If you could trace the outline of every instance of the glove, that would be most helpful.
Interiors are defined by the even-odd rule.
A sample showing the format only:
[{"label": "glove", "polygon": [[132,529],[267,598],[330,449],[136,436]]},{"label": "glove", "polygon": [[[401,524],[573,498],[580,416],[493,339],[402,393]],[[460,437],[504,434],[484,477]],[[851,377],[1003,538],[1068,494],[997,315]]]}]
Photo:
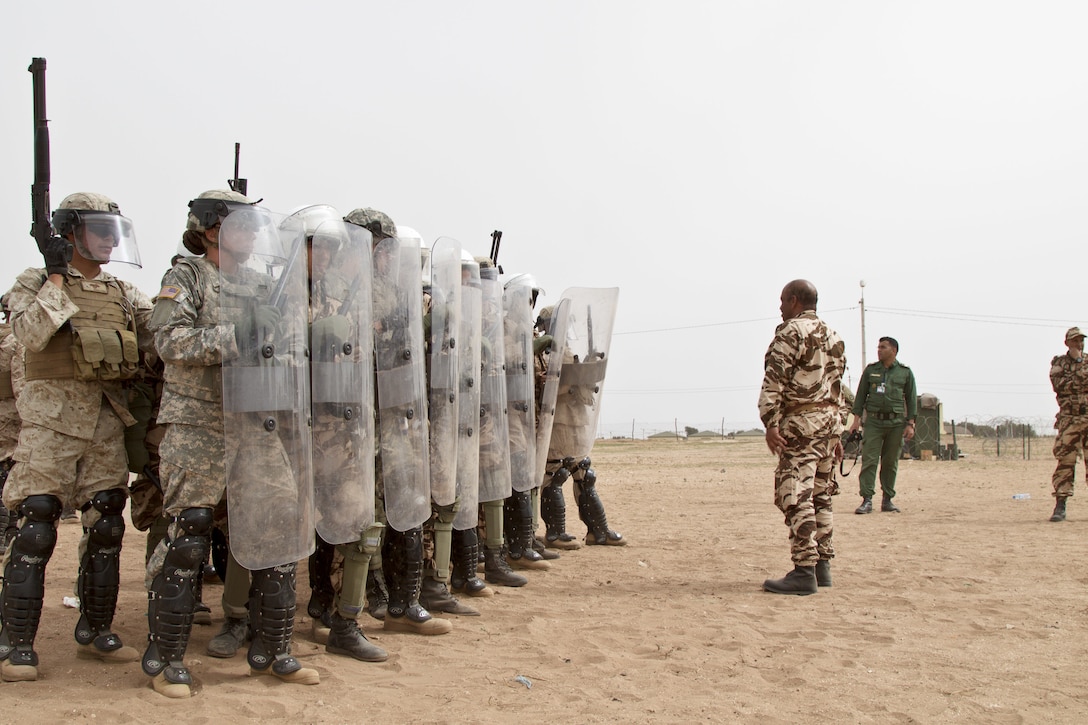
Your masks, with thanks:
[{"label": "glove", "polygon": [[554,338],[550,335],[544,335],[533,339],[533,349],[534,355],[538,355],[551,347]]},{"label": "glove", "polygon": [[275,332],[281,318],[281,312],[277,307],[269,305],[264,305],[257,307],[254,313],[254,321],[256,326],[256,330],[265,335],[270,335]]},{"label": "glove", "polygon": [[57,236],[50,236],[44,243],[39,242],[39,248],[45,262],[47,275],[58,274],[65,275],[73,255],[73,246],[66,240]]},{"label": "glove", "polygon": [[342,352],[343,345],[350,333],[350,323],[346,317],[339,315],[335,315],[314,321],[311,328],[311,336],[312,346],[315,353],[315,359],[322,360],[329,360],[334,355]]},{"label": "glove", "polygon": [[257,307],[252,316],[244,316],[235,322],[235,334],[236,342],[240,351],[250,351],[256,346],[258,332],[268,335],[274,331],[280,319],[279,309],[273,306],[265,305]]}]

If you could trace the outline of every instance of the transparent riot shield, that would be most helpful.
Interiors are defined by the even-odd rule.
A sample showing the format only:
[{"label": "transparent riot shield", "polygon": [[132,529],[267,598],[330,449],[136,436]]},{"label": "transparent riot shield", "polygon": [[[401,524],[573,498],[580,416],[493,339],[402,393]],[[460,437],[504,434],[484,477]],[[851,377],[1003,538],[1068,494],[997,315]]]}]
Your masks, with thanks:
[{"label": "transparent riot shield", "polygon": [[453,524],[454,529],[462,531],[475,528],[478,522],[480,444],[479,440],[481,379],[481,293],[479,267],[475,262],[466,260],[461,263],[461,316],[457,352],[459,360],[459,387],[457,467],[456,493],[459,505]]},{"label": "transparent riot shield", "polygon": [[320,222],[310,240],[311,377],[314,487],[317,532],[330,545],[357,541],[364,530],[374,521],[374,428],[372,411],[374,404],[372,363],[373,355],[373,328],[371,324],[371,235],[367,230],[336,219]]},{"label": "transparent riot shield", "polygon": [[265,210],[254,207],[233,211],[222,222],[219,233],[220,265],[220,322],[234,332],[222,349],[225,463],[231,551],[245,568],[255,570],[296,562],[314,551],[314,515],[310,425],[310,394],[308,348],[308,293],[305,241],[297,224],[281,223]]},{"label": "transparent riot shield", "polygon": [[561,299],[553,308],[549,319],[540,332],[552,338],[551,344],[536,356],[541,362],[542,379],[537,381],[539,393],[537,404],[536,451],[536,462],[535,480],[538,486],[542,484],[548,460],[548,453],[555,416],[560,383],[560,373],[566,349],[570,304],[568,299]]},{"label": "transparent riot shield", "polygon": [[427,433],[426,388],[423,335],[420,247],[418,239],[387,238],[379,242],[373,249],[373,316],[379,421],[379,448],[386,514],[389,525],[400,532],[423,525],[431,513]]},{"label": "transparent riot shield", "polygon": [[430,255],[430,324],[428,344],[429,380],[428,433],[431,499],[439,506],[453,505],[456,496],[459,408],[459,359],[461,304],[461,243],[446,237],[436,240]]},{"label": "transparent riot shield", "polygon": [[541,484],[535,477],[536,465],[535,398],[534,391],[535,377],[533,351],[533,327],[532,288],[527,285],[508,285],[504,292],[504,346],[506,373],[507,415],[511,470],[511,484],[514,491],[527,491]]},{"label": "transparent riot shield", "polygon": [[506,499],[511,493],[510,453],[507,420],[506,375],[504,350],[502,287],[495,268],[480,269],[482,294],[481,303],[481,391],[479,433],[480,444],[479,459],[479,502],[485,502]]},{"label": "transparent riot shield", "polygon": [[555,459],[571,456],[578,458],[589,455],[594,444],[608,359],[608,352],[618,297],[618,288],[570,288],[564,292],[561,299],[569,300],[567,347],[560,372],[560,381],[548,458]]}]

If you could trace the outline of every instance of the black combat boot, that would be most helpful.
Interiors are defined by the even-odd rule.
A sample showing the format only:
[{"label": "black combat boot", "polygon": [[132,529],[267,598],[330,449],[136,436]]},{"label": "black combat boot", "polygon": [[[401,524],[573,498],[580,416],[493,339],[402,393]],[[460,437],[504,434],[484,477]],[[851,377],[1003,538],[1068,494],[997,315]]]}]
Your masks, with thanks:
[{"label": "black combat boot", "polygon": [[350,656],[358,660],[368,662],[381,662],[387,660],[388,655],[385,650],[370,642],[360,629],[356,620],[342,617],[338,612],[333,612],[330,617],[330,630],[327,641],[326,650],[331,653]]},{"label": "black combat boot", "polygon": [[1066,520],[1066,509],[1067,497],[1057,497],[1054,510],[1049,520],[1051,522],[1061,522]]},{"label": "black combat boot", "polygon": [[855,510],[855,514],[861,515],[862,514],[868,514],[872,512],[872,501],[871,497],[863,497],[861,505]]},{"label": "black combat boot", "polygon": [[384,620],[386,616],[389,596],[388,588],[384,574],[384,568],[370,568],[367,575],[366,594],[366,610],[371,617],[380,620]]},{"label": "black combat boot", "polygon": [[500,586],[519,587],[523,586],[528,582],[527,578],[512,571],[506,559],[504,547],[492,547],[484,546],[485,562],[485,577],[486,582]]},{"label": "black combat boot", "polygon": [[886,496],[886,495],[882,497],[881,512],[893,512],[897,513],[901,511],[893,502],[892,498]]},{"label": "black combat boot", "polygon": [[456,592],[462,593],[475,597],[489,597],[495,593],[477,575],[477,568],[479,557],[479,548],[477,536],[475,529],[455,530],[453,532],[452,546],[451,577],[450,587]]},{"label": "black combat boot", "polygon": [[763,586],[764,591],[779,594],[807,595],[816,593],[819,589],[814,566],[796,566],[781,579],[769,579],[764,581]]},{"label": "black combat boot", "polygon": [[832,587],[831,563],[830,559],[822,559],[816,564],[815,571],[818,587]]},{"label": "black combat boot", "polygon": [[428,611],[465,616],[479,616],[479,611],[461,602],[451,594],[445,582],[434,577],[433,572],[426,572],[423,577],[421,587],[420,602]]}]

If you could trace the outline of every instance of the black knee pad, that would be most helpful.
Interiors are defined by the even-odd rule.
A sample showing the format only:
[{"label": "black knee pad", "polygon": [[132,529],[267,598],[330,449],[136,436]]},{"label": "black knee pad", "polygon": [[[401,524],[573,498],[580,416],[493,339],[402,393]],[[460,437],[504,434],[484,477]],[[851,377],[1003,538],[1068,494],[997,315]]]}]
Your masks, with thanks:
[{"label": "black knee pad", "polygon": [[569,469],[565,467],[560,467],[551,474],[551,479],[550,486],[560,487],[572,475]]},{"label": "black knee pad", "polygon": [[[593,487],[596,482],[596,475],[594,469],[590,468],[586,468],[582,477],[582,485],[586,487]],[[588,458],[584,459],[588,461]]]},{"label": "black knee pad", "polygon": [[588,471],[592,465],[590,457],[586,456],[580,460],[577,464],[578,468]]},{"label": "black knee pad", "polygon": [[184,533],[196,536],[206,537],[210,536],[213,524],[213,510],[210,508],[186,508],[177,516],[176,521],[179,527]]},{"label": "black knee pad", "polygon": [[121,544],[125,528],[124,520],[121,514],[126,502],[126,494],[120,489],[110,489],[95,494],[90,503],[93,508],[101,514],[100,518],[90,529],[88,533],[88,553],[103,549],[108,549]]},{"label": "black knee pad", "polygon": [[28,519],[28,521],[53,522],[60,518],[63,507],[60,501],[56,496],[40,494],[29,496],[15,508],[19,515]]}]

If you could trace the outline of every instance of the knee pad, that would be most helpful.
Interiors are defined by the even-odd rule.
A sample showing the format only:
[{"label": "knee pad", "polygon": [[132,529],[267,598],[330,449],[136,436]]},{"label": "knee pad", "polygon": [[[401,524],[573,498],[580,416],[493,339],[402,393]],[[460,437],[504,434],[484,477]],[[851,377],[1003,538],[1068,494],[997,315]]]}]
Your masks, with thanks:
[{"label": "knee pad", "polygon": [[[586,487],[593,487],[596,482],[596,475],[594,469],[590,468],[586,468],[582,477],[582,485]],[[588,457],[584,460],[589,461]]]},{"label": "knee pad", "polygon": [[550,484],[552,486],[561,486],[572,475],[569,469],[565,467],[561,467],[552,472]]},{"label": "knee pad", "polygon": [[90,528],[88,534],[88,554],[96,553],[100,551],[118,546],[122,541],[125,527],[124,520],[121,514],[126,502],[126,494],[120,489],[110,489],[95,494],[90,503],[93,508],[101,514],[100,518]]},{"label": "knee pad", "polygon": [[590,456],[586,456],[580,460],[577,464],[578,468],[588,471],[592,465]]},{"label": "knee pad", "polygon": [[577,460],[572,456],[567,456],[562,459],[562,467],[569,470],[573,470],[577,464]]},{"label": "knee pad", "polygon": [[183,532],[194,536],[209,537],[213,526],[213,510],[209,508],[186,508],[176,518],[177,525]]},{"label": "knee pad", "polygon": [[47,522],[52,523],[60,518],[63,507],[57,496],[40,494],[27,497],[16,509],[20,516],[25,517],[28,521]]}]

